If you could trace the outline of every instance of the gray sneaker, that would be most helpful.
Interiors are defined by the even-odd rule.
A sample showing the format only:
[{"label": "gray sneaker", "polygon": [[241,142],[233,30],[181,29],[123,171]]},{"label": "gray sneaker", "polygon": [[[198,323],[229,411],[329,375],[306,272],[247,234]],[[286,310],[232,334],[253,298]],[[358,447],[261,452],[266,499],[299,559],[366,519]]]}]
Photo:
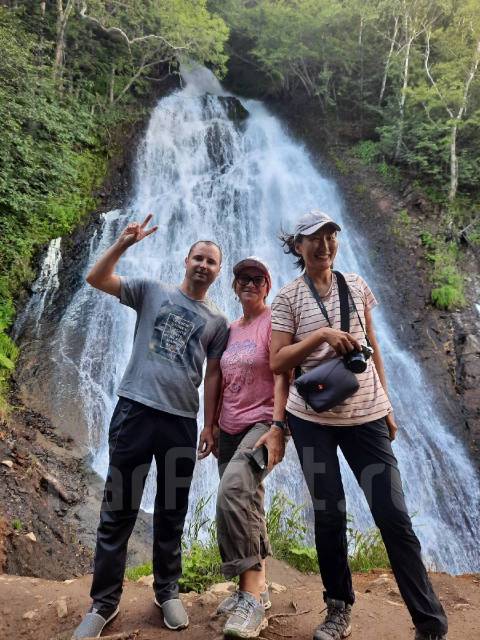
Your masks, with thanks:
[{"label": "gray sneaker", "polygon": [[351,605],[346,604],[342,601],[328,598],[326,599],[327,609],[327,614],[323,623],[316,628],[313,636],[314,640],[340,640],[350,635],[351,631]]},{"label": "gray sneaker", "polygon": [[247,592],[238,591],[238,602],[234,611],[227,621],[224,627],[223,632],[226,637],[253,638],[258,637],[261,631],[268,626],[268,621],[265,615],[265,609],[263,604],[256,600],[254,596]]},{"label": "gray sneaker", "polygon": [[84,638],[96,638],[100,636],[104,627],[116,617],[119,612],[119,606],[106,609],[99,608],[93,605],[84,617],[78,627],[74,631],[71,640],[80,640]]},{"label": "gray sneaker", "polygon": [[447,640],[447,634],[430,634],[422,632],[417,629],[415,632],[415,636],[414,640]]},{"label": "gray sneaker", "polygon": [[[229,614],[233,612],[238,604],[239,596],[240,591],[236,590],[232,595],[224,599],[218,606],[216,612],[219,615]],[[272,604],[270,600],[268,588],[263,592],[261,592],[260,597],[263,604],[265,611],[271,608]]]},{"label": "gray sneaker", "polygon": [[156,606],[162,609],[165,625],[172,630],[179,630],[188,627],[189,623],[188,615],[181,600],[177,598],[167,600],[160,604],[155,597],[154,601]]}]

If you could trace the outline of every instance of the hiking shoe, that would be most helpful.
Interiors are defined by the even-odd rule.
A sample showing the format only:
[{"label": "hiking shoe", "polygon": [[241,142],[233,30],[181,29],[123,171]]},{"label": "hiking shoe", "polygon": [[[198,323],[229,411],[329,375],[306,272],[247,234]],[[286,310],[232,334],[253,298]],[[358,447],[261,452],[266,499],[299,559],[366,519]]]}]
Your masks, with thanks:
[{"label": "hiking shoe", "polygon": [[431,634],[422,632],[417,629],[415,632],[415,636],[414,640],[447,640],[447,634]]},{"label": "hiking shoe", "polygon": [[96,638],[100,636],[104,627],[115,618],[119,611],[119,607],[103,608],[92,605],[78,627],[74,631],[71,640],[79,640],[85,638]]},{"label": "hiking shoe", "polygon": [[[240,591],[236,590],[232,595],[224,599],[218,606],[216,611],[217,615],[230,614],[234,611],[238,603]],[[264,607],[264,611],[270,609],[272,605],[269,596],[268,587],[265,591],[261,592],[260,597]]]},{"label": "hiking shoe", "polygon": [[188,627],[189,623],[189,619],[183,604],[179,598],[175,598],[167,600],[160,604],[155,597],[154,603],[162,610],[165,624],[170,630],[179,630]]},{"label": "hiking shoe", "polygon": [[316,628],[313,636],[314,640],[340,640],[350,635],[351,631],[351,605],[346,604],[342,601],[328,598],[326,599],[327,609],[327,614],[323,623]]},{"label": "hiking shoe", "polygon": [[268,626],[268,621],[265,615],[265,609],[263,603],[257,601],[255,597],[248,592],[238,591],[238,601],[235,609],[228,619],[224,627],[223,632],[226,637],[253,638],[258,637],[261,631]]}]

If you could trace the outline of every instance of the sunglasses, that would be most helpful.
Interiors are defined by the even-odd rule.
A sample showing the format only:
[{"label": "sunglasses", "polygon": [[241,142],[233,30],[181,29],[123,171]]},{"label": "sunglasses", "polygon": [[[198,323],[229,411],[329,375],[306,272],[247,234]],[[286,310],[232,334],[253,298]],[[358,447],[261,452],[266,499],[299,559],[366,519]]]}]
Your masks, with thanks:
[{"label": "sunglasses", "polygon": [[237,277],[237,281],[240,285],[245,286],[252,282],[255,287],[259,287],[264,286],[267,282],[267,278],[264,276],[255,276],[241,275]]}]

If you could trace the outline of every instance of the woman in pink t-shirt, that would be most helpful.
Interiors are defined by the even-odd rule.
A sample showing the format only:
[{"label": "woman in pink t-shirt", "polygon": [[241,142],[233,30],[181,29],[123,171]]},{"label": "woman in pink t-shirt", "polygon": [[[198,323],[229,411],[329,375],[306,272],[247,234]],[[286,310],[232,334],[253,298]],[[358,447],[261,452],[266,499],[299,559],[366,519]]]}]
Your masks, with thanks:
[{"label": "woman in pink t-shirt", "polygon": [[[233,288],[242,306],[243,316],[231,324],[228,343],[221,359],[222,383],[222,398],[219,413],[218,464],[221,479],[217,499],[217,533],[222,562],[222,571],[227,578],[240,577],[239,589],[218,606],[218,613],[230,614],[224,628],[225,636],[256,637],[267,624],[264,610],[271,606],[265,580],[265,559],[271,552],[265,525],[263,480],[272,467],[283,459],[285,445],[284,414],[288,388],[287,376],[273,376],[269,364],[271,333],[271,311],[265,302],[271,287],[271,277],[267,265],[259,258],[251,257],[238,262],[234,268]],[[250,456],[255,450],[268,452],[268,459],[265,469]]]}]

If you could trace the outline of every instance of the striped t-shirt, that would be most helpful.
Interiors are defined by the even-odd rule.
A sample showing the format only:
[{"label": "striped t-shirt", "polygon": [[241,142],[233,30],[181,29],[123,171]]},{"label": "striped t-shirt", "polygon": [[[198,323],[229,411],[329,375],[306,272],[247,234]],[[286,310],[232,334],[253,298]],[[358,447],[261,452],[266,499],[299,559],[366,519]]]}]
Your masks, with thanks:
[{"label": "striped t-shirt", "polygon": [[[357,375],[359,389],[355,394],[330,410],[318,413],[308,406],[297,392],[295,386],[291,383],[287,405],[287,411],[300,418],[322,424],[343,426],[358,425],[381,418],[391,412],[392,408],[380,381],[372,358],[368,358],[366,372]],[[317,329],[329,326],[310,290],[301,276],[281,289],[272,303],[272,330],[294,334],[293,342],[300,342]],[[365,309],[369,310],[378,304],[367,284],[358,274],[343,274],[365,328]],[[340,329],[341,325],[339,292],[335,274],[333,274],[333,285],[330,293],[323,301],[333,328]],[[305,360],[301,366],[303,372],[310,370],[323,360],[337,356],[336,351],[325,341],[317,347]],[[356,312],[350,300],[350,334],[362,344],[365,344],[365,337]]]}]

